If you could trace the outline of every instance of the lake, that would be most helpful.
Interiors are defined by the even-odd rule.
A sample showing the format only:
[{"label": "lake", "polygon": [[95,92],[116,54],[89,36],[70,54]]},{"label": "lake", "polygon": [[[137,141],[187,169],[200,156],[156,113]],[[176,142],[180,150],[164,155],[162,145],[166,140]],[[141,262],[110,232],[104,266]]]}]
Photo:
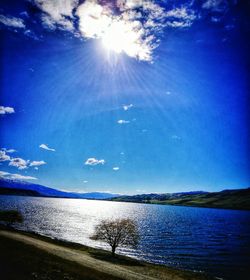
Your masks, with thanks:
[{"label": "lake", "polygon": [[250,251],[250,211],[228,210],[204,208],[171,206],[102,201],[52,198],[44,198],[9,196],[0,196],[0,209],[17,209],[24,215],[24,224],[15,224],[16,228],[28,231],[33,231],[40,234],[60,239],[79,243],[98,248],[111,249],[105,244],[88,239],[93,234],[94,228],[102,219],[111,218],[130,218],[135,220],[138,224],[141,236],[140,244],[137,249],[120,248],[116,252],[135,258],[151,262],[194,271],[202,271],[223,279],[249,279]]}]

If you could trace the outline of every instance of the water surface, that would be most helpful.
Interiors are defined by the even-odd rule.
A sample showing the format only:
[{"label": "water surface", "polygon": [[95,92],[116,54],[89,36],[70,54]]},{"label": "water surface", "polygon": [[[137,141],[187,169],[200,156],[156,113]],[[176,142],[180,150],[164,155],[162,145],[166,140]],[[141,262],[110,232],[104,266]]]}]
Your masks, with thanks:
[{"label": "water surface", "polygon": [[204,271],[212,275],[225,279],[249,279],[250,251],[250,211],[228,210],[204,208],[141,204],[118,202],[52,198],[40,198],[9,196],[0,196],[0,209],[18,209],[24,215],[24,223],[14,225],[19,229],[37,232],[44,235],[99,248],[110,249],[106,244],[88,239],[93,234],[94,228],[102,219],[111,218],[132,218],[137,222],[141,235],[141,240],[138,249],[120,248],[118,253],[155,263],[196,271]]}]

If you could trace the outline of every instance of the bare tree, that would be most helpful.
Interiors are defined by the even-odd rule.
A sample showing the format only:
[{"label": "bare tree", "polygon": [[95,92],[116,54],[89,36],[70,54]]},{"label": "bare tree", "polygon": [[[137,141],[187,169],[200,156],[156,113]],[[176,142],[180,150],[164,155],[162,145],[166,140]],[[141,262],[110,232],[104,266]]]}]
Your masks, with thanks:
[{"label": "bare tree", "polygon": [[21,213],[16,210],[3,210],[5,211],[0,211],[0,221],[1,221],[5,222],[7,227],[11,227],[14,223],[22,223],[23,221],[23,217]]},{"label": "bare tree", "polygon": [[99,240],[103,241],[107,243],[111,246],[112,252],[112,256],[115,256],[115,251],[117,247],[122,246],[130,247],[135,248],[138,244],[139,240],[139,236],[138,229],[136,224],[133,220],[129,219],[118,219],[114,220],[103,220],[97,225],[95,229],[95,233],[91,238],[94,240]]}]

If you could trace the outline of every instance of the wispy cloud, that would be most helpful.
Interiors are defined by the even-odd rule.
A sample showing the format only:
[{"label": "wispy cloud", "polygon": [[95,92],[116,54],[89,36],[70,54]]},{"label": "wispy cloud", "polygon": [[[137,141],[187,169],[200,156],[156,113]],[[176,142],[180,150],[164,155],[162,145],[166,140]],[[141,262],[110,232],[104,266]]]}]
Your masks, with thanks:
[{"label": "wispy cloud", "polygon": [[51,29],[55,29],[57,28],[72,31],[74,30],[73,16],[73,12],[74,8],[78,5],[78,0],[62,0],[58,1],[38,0],[34,0],[34,2],[38,8],[40,8],[43,13],[41,18],[43,25],[47,28]]},{"label": "wispy cloud", "polygon": [[29,166],[30,161],[29,160],[25,160],[21,158],[11,158],[9,164],[9,166],[17,167],[20,170],[27,169]]},{"label": "wispy cloud", "polygon": [[2,150],[0,150],[0,162],[9,161],[11,160],[9,159],[11,159],[9,155],[6,154],[6,151]]},{"label": "wispy cloud", "polygon": [[223,12],[228,9],[229,3],[229,1],[227,0],[208,0],[203,3],[202,8],[205,9],[211,10],[217,12]]},{"label": "wispy cloud", "polygon": [[87,165],[93,166],[101,164],[102,165],[106,164],[105,163],[105,160],[103,159],[97,160],[99,159],[93,158],[88,158],[85,162],[84,164]]},{"label": "wispy cloud", "polygon": [[0,115],[9,114],[15,113],[15,112],[14,108],[10,107],[8,107],[0,106]]},{"label": "wispy cloud", "polygon": [[37,178],[35,177],[30,176],[26,176],[19,174],[14,174],[2,171],[0,171],[0,178],[15,180],[37,180]]},{"label": "wispy cloud", "polygon": [[41,144],[39,147],[39,148],[44,149],[46,150],[55,152],[56,150],[52,148],[49,148],[47,144]]},{"label": "wispy cloud", "polygon": [[6,152],[7,153],[13,153],[17,151],[14,149],[10,149],[2,148],[1,150]]},{"label": "wispy cloud", "polygon": [[127,120],[123,120],[121,119],[116,122],[119,124],[127,124],[131,122]]},{"label": "wispy cloud", "polygon": [[139,193],[144,193],[144,195],[147,191],[144,189],[137,189],[136,192]]},{"label": "wispy cloud", "polygon": [[25,25],[23,19],[14,17],[12,16],[0,15],[0,23],[1,23],[6,26],[9,27],[17,28],[21,28],[21,29],[25,28]]},{"label": "wispy cloud", "polygon": [[117,171],[121,168],[117,167],[113,167],[114,172],[115,171]]},{"label": "wispy cloud", "polygon": [[46,163],[46,162],[42,160],[43,161],[32,161],[29,166],[37,166],[35,167],[39,166],[47,164]]},{"label": "wispy cloud", "polygon": [[171,138],[172,139],[178,141],[182,139],[180,136],[176,135],[172,135]]},{"label": "wispy cloud", "polygon": [[133,107],[135,106],[132,104],[128,104],[130,105],[123,105],[123,109],[126,111],[132,108]]},{"label": "wispy cloud", "polygon": [[184,7],[173,9],[167,12],[165,16],[166,16],[167,20],[166,25],[172,27],[190,27],[197,18],[194,11],[193,10],[183,6]]},{"label": "wispy cloud", "polygon": [[33,31],[29,29],[26,29],[24,32],[24,34],[25,36],[33,39],[37,41],[41,41],[42,36],[40,35],[41,36],[35,35],[37,34]]}]

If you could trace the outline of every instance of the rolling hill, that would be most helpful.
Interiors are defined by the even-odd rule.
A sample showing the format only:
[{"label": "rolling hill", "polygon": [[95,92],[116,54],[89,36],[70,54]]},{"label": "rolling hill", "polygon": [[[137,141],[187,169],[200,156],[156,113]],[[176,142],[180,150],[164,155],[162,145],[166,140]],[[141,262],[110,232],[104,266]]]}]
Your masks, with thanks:
[{"label": "rolling hill", "polygon": [[203,191],[195,192],[185,192],[169,194],[153,194],[155,193],[130,196],[121,196],[113,198],[109,198],[109,200],[115,201],[132,202],[143,203],[172,205],[201,207],[218,208],[233,209],[250,210],[250,188],[245,189],[225,190],[218,192],[201,192]]}]

